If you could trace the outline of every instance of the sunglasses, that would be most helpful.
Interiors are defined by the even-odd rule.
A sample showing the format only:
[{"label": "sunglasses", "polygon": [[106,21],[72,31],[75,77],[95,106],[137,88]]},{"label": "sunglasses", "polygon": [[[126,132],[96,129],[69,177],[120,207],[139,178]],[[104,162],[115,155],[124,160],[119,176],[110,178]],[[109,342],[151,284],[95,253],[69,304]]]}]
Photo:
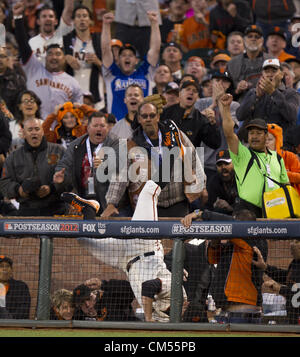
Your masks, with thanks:
[{"label": "sunglasses", "polygon": [[263,36],[257,35],[253,35],[255,34],[249,35],[251,34],[247,35],[247,38],[252,39],[259,39]]},{"label": "sunglasses", "polygon": [[144,119],[148,119],[146,118],[150,117],[150,119],[154,119],[155,118],[157,114],[156,113],[152,113],[148,114],[144,113],[146,114],[140,114],[140,118],[141,117]]}]

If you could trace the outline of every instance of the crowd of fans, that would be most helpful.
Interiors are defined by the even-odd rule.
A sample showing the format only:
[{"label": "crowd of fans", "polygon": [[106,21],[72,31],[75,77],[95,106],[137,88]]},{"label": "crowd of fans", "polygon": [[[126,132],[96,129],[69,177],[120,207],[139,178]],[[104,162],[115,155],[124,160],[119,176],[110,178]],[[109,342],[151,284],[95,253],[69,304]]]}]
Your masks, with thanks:
[{"label": "crowd of fans", "polygon": [[[239,178],[251,156],[252,150],[256,151],[268,174],[276,173],[280,164],[284,170],[278,176],[282,183],[289,182],[300,195],[300,60],[299,41],[300,5],[298,0],[283,1],[273,0],[268,8],[265,1],[235,0],[140,0],[131,1],[80,0],[33,0],[13,1],[7,0],[0,3],[0,101],[0,159],[1,169],[0,192],[1,197],[0,214],[7,216],[45,216],[82,214],[82,207],[63,200],[62,192],[73,192],[85,199],[99,201],[96,214],[105,219],[113,216],[132,217],[139,194],[144,186],[129,178],[124,181],[114,181],[108,166],[102,170],[107,181],[99,181],[99,170],[108,157],[103,148],[111,148],[119,159],[123,151],[138,147],[146,150],[152,165],[157,168],[157,182],[162,190],[157,206],[159,216],[200,218],[205,210],[233,217],[238,204],[256,213],[256,218],[262,218],[261,190],[254,188],[256,173],[251,169],[245,184]],[[190,163],[194,174],[194,185],[175,182],[176,172],[172,166],[168,169],[169,181],[163,180],[161,161],[163,149],[188,148],[193,149],[193,159]],[[85,315],[78,307],[88,305],[84,297],[93,300],[92,314],[106,315],[101,304],[105,299],[105,288],[116,282],[99,282],[96,294],[84,284],[74,290],[72,306],[81,317]],[[69,311],[70,291],[61,291],[54,298],[53,319]],[[135,150],[134,159],[117,160],[115,174],[120,175],[129,169],[129,164],[143,161],[143,154]],[[122,311],[128,319],[134,318],[129,308],[131,297]],[[196,163],[200,160],[196,148],[202,148],[201,170],[195,174]],[[271,150],[277,152],[280,158],[273,164]]]}]

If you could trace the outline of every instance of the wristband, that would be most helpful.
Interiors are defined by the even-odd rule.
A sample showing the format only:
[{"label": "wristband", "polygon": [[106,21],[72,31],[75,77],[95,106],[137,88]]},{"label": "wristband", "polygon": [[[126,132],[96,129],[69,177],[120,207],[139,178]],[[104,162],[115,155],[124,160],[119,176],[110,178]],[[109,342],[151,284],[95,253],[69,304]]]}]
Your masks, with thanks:
[{"label": "wristband", "polygon": [[194,209],[194,213],[195,213],[197,218],[201,216],[202,215],[202,211],[200,209],[196,209],[195,211]]},{"label": "wristband", "polygon": [[23,15],[14,15],[13,18],[14,20],[18,19],[22,19],[23,17]]}]

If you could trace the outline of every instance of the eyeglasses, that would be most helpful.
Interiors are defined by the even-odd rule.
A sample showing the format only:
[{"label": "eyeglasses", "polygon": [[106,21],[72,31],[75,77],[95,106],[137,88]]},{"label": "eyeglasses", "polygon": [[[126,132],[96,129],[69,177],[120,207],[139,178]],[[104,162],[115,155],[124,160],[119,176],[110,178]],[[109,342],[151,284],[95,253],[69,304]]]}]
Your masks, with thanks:
[{"label": "eyeglasses", "polygon": [[22,103],[25,104],[23,103],[28,104],[34,104],[36,101],[32,98],[28,99],[25,99],[20,102]]},{"label": "eyeglasses", "polygon": [[146,118],[150,117],[150,119],[154,119],[155,118],[157,114],[156,113],[152,113],[148,114],[144,113],[146,114],[140,114],[140,116],[144,119],[148,119]]},{"label": "eyeglasses", "polygon": [[249,34],[248,33],[247,38],[252,39],[259,39],[263,36],[253,34]]}]

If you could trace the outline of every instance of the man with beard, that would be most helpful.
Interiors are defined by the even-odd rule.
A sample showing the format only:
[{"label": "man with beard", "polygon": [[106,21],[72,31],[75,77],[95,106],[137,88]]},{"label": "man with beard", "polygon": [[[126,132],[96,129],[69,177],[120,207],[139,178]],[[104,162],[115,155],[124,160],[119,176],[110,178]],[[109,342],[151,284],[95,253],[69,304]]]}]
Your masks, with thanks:
[{"label": "man with beard", "polygon": [[263,46],[264,42],[263,33],[260,27],[256,25],[251,25],[246,28],[243,39],[244,39],[245,51],[231,59],[227,64],[227,70],[231,77],[234,83],[235,91],[234,96],[235,100],[241,100],[247,91],[255,86],[260,76],[264,60],[270,58],[270,55],[263,51]]},{"label": "man with beard", "polygon": [[48,45],[55,43],[59,43],[62,47],[63,43],[63,35],[65,35],[73,29],[72,22],[73,0],[65,0],[64,10],[60,19],[59,25],[57,28],[58,21],[57,16],[54,9],[47,5],[42,6],[38,11],[37,16],[37,24],[39,25],[40,33],[29,40],[29,44],[38,59],[45,65],[46,49]]},{"label": "man with beard", "polygon": [[216,166],[217,172],[212,178],[208,185],[207,189],[208,193],[208,200],[206,206],[208,210],[214,211],[226,214],[232,214],[234,205],[237,197],[237,190],[234,173],[234,169],[230,155],[228,150],[222,150],[217,153],[216,158]]},{"label": "man with beard", "polygon": [[161,39],[157,12],[148,11],[147,13],[151,26],[150,46],[146,56],[141,64],[137,67],[139,63],[138,54],[134,46],[130,44],[125,44],[120,50],[118,64],[115,62],[111,48],[111,24],[114,20],[114,13],[106,13],[103,17],[103,27],[101,39],[101,44],[103,67],[103,76],[106,84],[107,102],[107,111],[115,115],[118,120],[123,119],[127,112],[126,104],[124,102],[125,90],[129,84],[134,83],[139,84],[142,88],[145,96],[151,95],[155,69],[158,63],[161,43]]},{"label": "man with beard", "polygon": [[[205,175],[197,153],[193,145],[187,136],[173,122],[168,120],[161,122],[157,105],[145,101],[139,105],[137,116],[139,127],[135,130],[131,139],[127,144],[128,148],[128,162],[125,170],[127,174],[126,179],[121,180],[117,177],[116,182],[111,182],[106,195],[107,203],[107,207],[101,216],[106,218],[119,213],[118,206],[120,199],[127,189],[131,200],[133,210],[135,207],[136,201],[147,179],[155,181],[162,189],[162,193],[159,198],[158,205],[159,216],[164,217],[177,217],[179,213],[182,215],[188,214],[190,207],[190,203],[201,196],[205,188]],[[168,158],[170,151],[174,153]],[[180,171],[184,167],[185,172]]]},{"label": "man with beard", "polygon": [[288,130],[296,126],[298,109],[300,104],[300,94],[293,88],[287,88],[284,83],[284,74],[280,62],[277,58],[265,60],[262,67],[262,73],[255,88],[250,89],[245,96],[236,112],[238,120],[243,122],[243,125],[240,130],[239,135],[240,138],[246,141],[245,128],[250,120],[257,118],[262,118],[268,123],[278,124],[283,129],[284,139]]},{"label": "man with beard", "polygon": [[277,156],[276,152],[267,150],[266,142],[268,135],[268,129],[267,124],[263,119],[257,118],[250,121],[246,127],[248,138],[249,148],[243,145],[234,131],[234,124],[230,111],[230,105],[233,97],[229,94],[224,94],[218,100],[218,106],[223,120],[222,124],[224,133],[232,161],[234,166],[235,176],[240,203],[244,205],[247,209],[251,210],[255,213],[257,217],[262,217],[262,197],[264,192],[276,190],[280,186],[268,178],[269,177],[281,183],[288,183],[289,181],[283,159]]}]

